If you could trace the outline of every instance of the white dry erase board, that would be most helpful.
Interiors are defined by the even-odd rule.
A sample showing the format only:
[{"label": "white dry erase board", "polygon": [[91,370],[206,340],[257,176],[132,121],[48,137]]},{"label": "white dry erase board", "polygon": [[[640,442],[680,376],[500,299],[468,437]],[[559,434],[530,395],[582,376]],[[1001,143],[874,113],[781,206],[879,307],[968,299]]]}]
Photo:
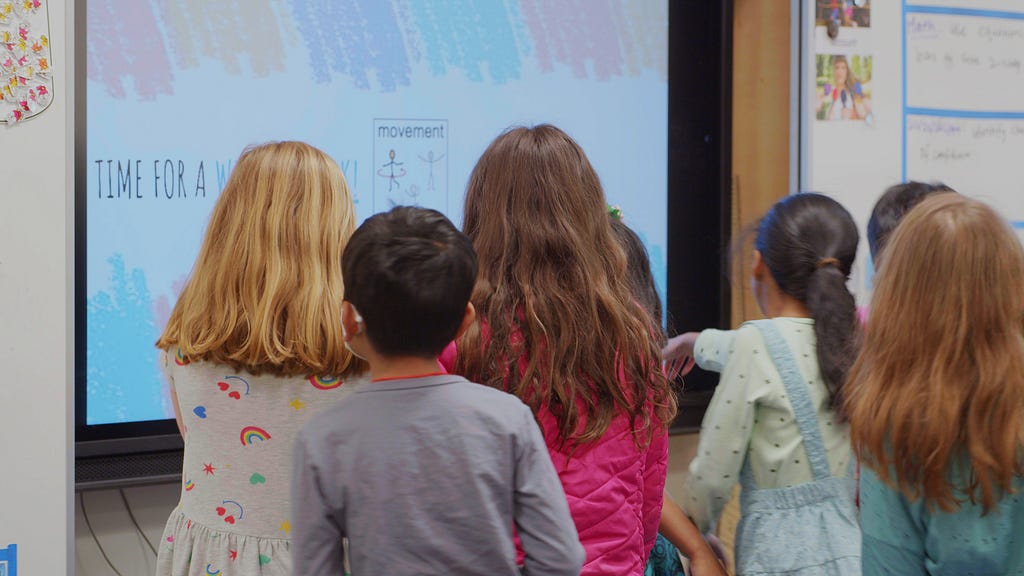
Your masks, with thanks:
[{"label": "white dry erase board", "polygon": [[[802,0],[798,37],[800,69],[800,150],[799,189],[833,194],[853,213],[863,237],[872,206],[887,186],[906,180],[942,181],[962,193],[991,203],[1024,235],[1024,180],[1018,174],[1024,161],[1024,0]],[[851,285],[862,301],[870,291],[871,265],[864,241]]]}]

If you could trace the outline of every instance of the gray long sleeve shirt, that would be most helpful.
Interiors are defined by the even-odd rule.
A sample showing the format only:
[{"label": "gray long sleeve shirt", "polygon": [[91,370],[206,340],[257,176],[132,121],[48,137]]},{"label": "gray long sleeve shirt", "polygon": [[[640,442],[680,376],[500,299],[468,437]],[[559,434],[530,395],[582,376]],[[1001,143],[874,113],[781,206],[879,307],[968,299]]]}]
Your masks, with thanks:
[{"label": "gray long sleeve shirt", "polygon": [[[297,576],[340,575],[344,572],[343,536],[349,538],[349,562],[354,576],[385,574],[396,576],[436,574],[483,575],[578,575],[585,557],[557,474],[531,411],[514,396],[451,375],[373,382],[317,416],[298,434],[292,489],[292,522],[294,572]],[[513,525],[519,535],[525,555],[524,567],[517,567]]]}]

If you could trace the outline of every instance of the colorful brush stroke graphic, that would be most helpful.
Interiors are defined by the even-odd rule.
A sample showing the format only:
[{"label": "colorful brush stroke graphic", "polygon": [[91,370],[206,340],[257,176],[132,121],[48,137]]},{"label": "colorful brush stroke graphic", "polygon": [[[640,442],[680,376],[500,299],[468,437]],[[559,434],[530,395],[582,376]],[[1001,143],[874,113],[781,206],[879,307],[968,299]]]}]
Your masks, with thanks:
[{"label": "colorful brush stroke graphic", "polygon": [[171,410],[165,397],[157,366],[157,354],[154,345],[158,335],[152,319],[152,305],[144,271],[138,268],[127,269],[122,255],[115,253],[106,260],[110,267],[109,289],[98,291],[87,300],[87,337],[89,344],[86,351],[88,424],[108,423],[167,418]]},{"label": "colorful brush stroke graphic", "polygon": [[457,73],[474,82],[501,84],[520,78],[527,65],[548,73],[564,67],[577,77],[604,80],[652,71],[664,79],[667,74],[667,4],[642,0],[453,0],[443,3],[426,0],[286,0],[90,0],[87,4],[87,77],[104,85],[110,97],[149,100],[173,93],[175,75],[207,61],[218,61],[227,75],[272,76],[295,64],[286,61],[294,44],[304,47],[313,82],[322,84],[343,80],[358,89],[391,92],[411,84],[415,70],[422,69],[437,78]]}]

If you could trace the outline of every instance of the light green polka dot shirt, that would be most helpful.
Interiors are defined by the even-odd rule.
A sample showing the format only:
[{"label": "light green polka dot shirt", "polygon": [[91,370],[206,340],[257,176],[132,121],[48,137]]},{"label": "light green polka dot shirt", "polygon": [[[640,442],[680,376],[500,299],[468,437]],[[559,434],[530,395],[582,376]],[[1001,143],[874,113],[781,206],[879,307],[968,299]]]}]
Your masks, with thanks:
[{"label": "light green polka dot shirt", "polygon": [[[767,350],[764,338],[755,326],[749,324],[732,331],[704,330],[696,341],[694,353],[697,364],[703,369],[722,373],[720,380],[703,420],[698,452],[691,464],[683,507],[703,531],[719,516],[739,478],[745,459],[749,461],[754,480],[759,488],[783,488],[812,481],[813,477],[793,411],[780,376]],[[805,318],[774,318],[774,322],[785,339],[808,386],[811,400],[815,408],[832,473],[838,476],[852,475],[852,459],[848,426],[841,423],[828,405],[828,391],[821,377],[817,359],[813,320]]]}]

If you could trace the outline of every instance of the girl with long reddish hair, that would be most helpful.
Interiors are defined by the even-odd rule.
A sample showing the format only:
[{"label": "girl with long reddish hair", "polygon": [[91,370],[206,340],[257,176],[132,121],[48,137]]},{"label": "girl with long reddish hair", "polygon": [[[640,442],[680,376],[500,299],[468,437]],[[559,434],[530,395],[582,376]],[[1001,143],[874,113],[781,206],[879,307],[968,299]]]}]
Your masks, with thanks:
[{"label": "girl with long reddish hair", "polygon": [[472,300],[481,321],[442,356],[443,365],[468,378],[515,394],[533,409],[564,488],[587,557],[582,574],[640,575],[656,538],[667,466],[667,428],[676,411],[675,398],[661,369],[659,326],[635,302],[626,272],[627,260],[610,227],[602,185],[582,149],[564,132],[548,124],[529,128],[515,128],[500,135],[485,151],[472,172],[466,195],[464,229],[479,255],[480,269]]},{"label": "girl with long reddish hair", "polygon": [[925,199],[905,217],[887,244],[872,299],[872,313],[860,354],[850,372],[846,405],[852,428],[852,444],[862,463],[860,494],[863,536],[863,568],[865,574],[1009,574],[1024,571],[1024,547],[1018,539],[1024,531],[1024,499],[1019,494],[1024,476],[1024,251],[1018,238],[1004,220],[985,204],[956,194],[938,194]]}]

